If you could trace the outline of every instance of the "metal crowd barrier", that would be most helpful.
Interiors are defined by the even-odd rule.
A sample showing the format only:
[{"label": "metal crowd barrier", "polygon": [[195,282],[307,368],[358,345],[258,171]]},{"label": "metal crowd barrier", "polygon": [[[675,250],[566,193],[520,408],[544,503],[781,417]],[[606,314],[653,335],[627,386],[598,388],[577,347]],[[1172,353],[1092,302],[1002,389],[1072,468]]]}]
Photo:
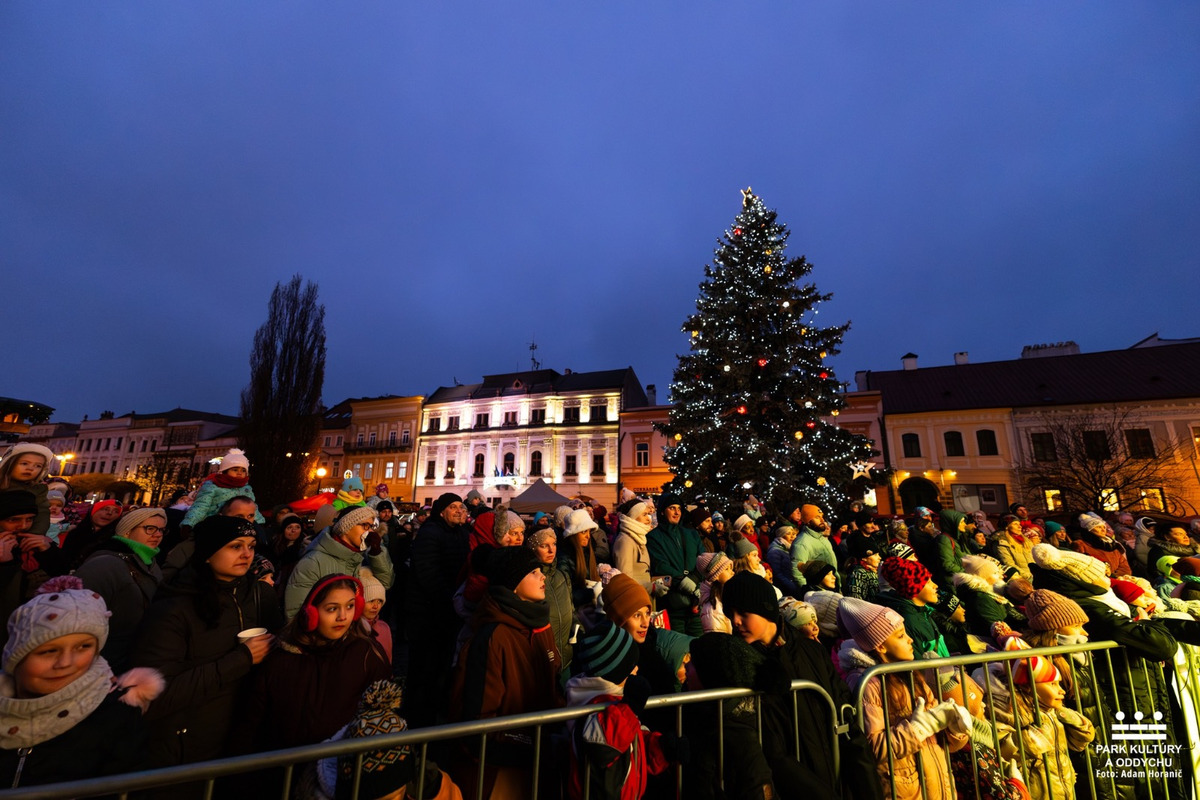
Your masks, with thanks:
[{"label": "metal crowd barrier", "polygon": [[[914,696],[916,671],[957,669],[959,686],[965,686],[966,666],[983,666],[985,670],[998,663],[1030,660],[1034,655],[1043,657],[1084,655],[1084,664],[1070,661],[1076,685],[1088,682],[1097,701],[1102,699],[1113,719],[1093,719],[1094,713],[1083,708],[1079,690],[1075,689],[1073,710],[1092,721],[1096,739],[1083,750],[1084,770],[1077,772],[1074,796],[1081,800],[1103,796],[1117,797],[1117,775],[1125,779],[1121,769],[1099,768],[1093,763],[1092,750],[1099,743],[1107,754],[1114,740],[1133,741],[1150,737],[1144,731],[1157,721],[1158,708],[1153,693],[1135,693],[1134,670],[1139,670],[1148,684],[1153,670],[1162,686],[1165,678],[1160,664],[1138,659],[1134,667],[1124,658],[1125,675],[1117,676],[1111,652],[1121,647],[1114,642],[1101,642],[969,655],[884,664],[869,668],[863,675],[855,695],[859,724],[866,731],[864,696],[869,680],[895,674],[907,676],[910,697]],[[1197,762],[1188,741],[1195,741],[1195,709],[1200,709],[1200,677],[1195,666],[1200,663],[1200,650],[1182,645],[1179,653],[1197,658],[1189,662],[1176,659],[1175,684],[1180,701],[1191,703],[1192,714],[1183,714],[1192,734],[1178,743],[1184,746],[1175,756]],[[1007,690],[1007,697],[998,697],[992,680],[983,680],[987,715],[993,731],[997,731],[996,702],[1005,704],[1012,711],[1011,699],[1016,695],[1011,669],[1003,669],[1001,688]],[[1162,770],[1156,779],[1148,768],[1137,789],[1139,797],[1166,799],[1170,793],[1169,770]],[[1032,793],[1030,759],[1025,752],[1021,714],[1012,712],[1020,771]],[[1051,777],[1048,759],[1042,758],[1042,775],[1049,794],[1034,797],[1064,799]],[[977,747],[973,742],[971,749],[971,768],[975,796],[981,796]],[[925,773],[920,752],[914,754],[922,800],[929,800]],[[1134,698],[1135,708],[1122,709],[1117,690],[1119,676]],[[1097,654],[1103,654],[1101,673],[1113,691],[1103,691],[1097,675]],[[884,733],[891,729],[886,699],[886,686],[882,686]],[[947,746],[938,745],[952,783],[954,779]],[[894,757],[890,737],[887,741],[888,774],[894,774]],[[1033,726],[1041,726],[1041,712],[1036,700],[1032,704]],[[940,702],[945,696],[937,679],[929,684]],[[1182,787],[1186,796],[1194,798],[1196,787]],[[890,782],[892,800],[897,798],[895,782]],[[1115,733],[1124,729],[1135,729],[1133,734]]]},{"label": "metal crowd barrier", "polygon": [[[280,798],[288,800],[296,777],[296,769],[323,758],[357,755],[352,800],[359,800],[359,783],[364,753],[408,746],[419,751],[416,784],[416,798],[424,794],[425,769],[429,743],[478,738],[479,767],[475,787],[460,787],[465,798],[482,797],[485,775],[484,765],[489,734],[532,728],[534,751],[531,780],[533,800],[540,796],[539,780],[542,765],[544,729],[589,716],[606,704],[594,704],[471,722],[456,723],[377,736],[357,738],[179,766],[71,782],[0,790],[0,799],[17,798],[24,800],[62,800],[112,794],[124,800],[139,791],[204,782],[204,800],[212,800],[218,779],[275,768],[283,768]],[[725,773],[722,700],[757,695],[749,689],[723,689],[688,692],[649,698],[646,709],[675,708],[675,735],[683,736],[683,706],[711,701],[717,707],[718,753],[718,777],[723,788]],[[848,729],[842,720],[843,712],[820,684],[799,680],[792,682],[793,721],[798,713],[798,692],[815,691],[828,705],[834,738],[833,747],[836,774],[839,751],[837,737]],[[676,795],[682,797],[683,769],[677,764],[674,771]],[[590,773],[585,772],[583,783],[586,799],[590,791]],[[757,703],[759,741],[762,737],[761,703]],[[800,754],[799,728],[796,724],[795,753]]]}]

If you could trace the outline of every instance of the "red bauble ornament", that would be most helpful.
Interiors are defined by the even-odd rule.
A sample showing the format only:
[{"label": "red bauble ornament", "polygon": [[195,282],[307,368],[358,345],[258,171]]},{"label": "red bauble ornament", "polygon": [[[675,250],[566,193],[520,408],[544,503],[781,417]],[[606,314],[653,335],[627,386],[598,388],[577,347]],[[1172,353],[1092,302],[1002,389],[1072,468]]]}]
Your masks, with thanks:
[{"label": "red bauble ornament", "polygon": [[812,429],[816,427],[816,425],[815,421],[810,421],[806,423],[805,423],[807,428]]},{"label": "red bauble ornament", "polygon": [[742,234],[742,229],[739,227],[735,227],[733,230],[733,234],[735,237],[743,235]]},{"label": "red bauble ornament", "polygon": [[822,379],[827,379],[829,376],[828,372],[823,371],[819,373],[819,377]]},{"label": "red bauble ornament", "polygon": [[738,414],[744,415],[748,412],[748,408],[744,405],[739,405],[736,409]]},{"label": "red bauble ornament", "polygon": [[764,358],[759,358],[757,361],[757,365],[761,368],[765,367],[768,363],[768,359]]}]

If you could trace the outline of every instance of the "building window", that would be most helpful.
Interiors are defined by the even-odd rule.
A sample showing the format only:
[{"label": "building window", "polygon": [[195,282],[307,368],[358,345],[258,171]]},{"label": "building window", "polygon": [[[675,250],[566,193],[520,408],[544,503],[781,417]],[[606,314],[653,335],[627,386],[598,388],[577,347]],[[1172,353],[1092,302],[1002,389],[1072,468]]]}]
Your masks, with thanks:
[{"label": "building window", "polygon": [[484,429],[489,427],[489,413],[479,413],[476,414],[474,427],[478,429]]},{"label": "building window", "polygon": [[961,432],[957,431],[948,431],[943,434],[946,457],[961,457],[965,455],[963,438]]},{"label": "building window", "polygon": [[1112,488],[1101,489],[1100,502],[1102,510],[1108,512],[1116,512],[1120,510],[1120,504],[1118,492]]},{"label": "building window", "polygon": [[396,431],[390,431],[388,437],[388,446],[393,448],[396,444]]},{"label": "building window", "polygon": [[509,476],[513,475],[515,470],[515,453],[509,452],[504,454],[503,459],[503,471],[504,475]]},{"label": "building window", "polygon": [[408,445],[410,442],[410,432],[407,428],[402,431],[401,438],[401,445]]},{"label": "building window", "polygon": [[635,444],[635,467],[648,467],[650,462],[649,442],[640,442]]},{"label": "building window", "polygon": [[546,409],[544,408],[530,410],[530,425],[544,425],[546,420]]},{"label": "building window", "polygon": [[456,415],[448,418],[448,425],[447,429],[452,431],[460,429],[460,416]]},{"label": "building window", "polygon": [[335,445],[339,447],[343,445],[343,436],[339,435],[336,437],[336,441]]},{"label": "building window", "polygon": [[155,440],[150,440],[150,452],[155,452],[156,450],[157,441]]},{"label": "building window", "polygon": [[481,453],[474,456],[474,464],[473,477],[479,478],[484,477],[485,459],[485,455]]},{"label": "building window", "polygon": [[118,437],[115,441],[114,449],[120,450],[122,442],[122,437]]},{"label": "building window", "polygon": [[136,443],[132,440],[131,440],[128,445],[128,453],[134,453],[135,451],[135,445]]},{"label": "building window", "polygon": [[358,433],[356,437],[356,446],[362,447],[364,443],[364,434]]},{"label": "building window", "polygon": [[531,476],[542,476],[542,455],[540,451],[533,451],[530,456],[530,469],[529,471]]},{"label": "building window", "polygon": [[1043,500],[1045,508],[1049,512],[1061,511],[1063,507],[1062,491],[1058,489],[1045,489],[1043,492]]},{"label": "building window", "polygon": [[573,423],[580,423],[580,418],[581,410],[579,406],[570,407],[564,408],[563,422],[568,424]]},{"label": "building window", "polygon": [[427,460],[427,467],[425,475],[425,479],[432,479],[435,477],[436,469],[436,460]]},{"label": "building window", "polygon": [[[1101,430],[1093,430],[1091,431],[1082,431],[1081,435],[1084,452],[1086,459],[1102,461],[1107,460],[1111,457],[1110,445],[1106,432]],[[1119,509],[1105,509],[1114,511]]]},{"label": "building window", "polygon": [[978,450],[980,456],[994,456],[999,455],[996,436],[994,431],[989,429],[976,430],[976,437]]},{"label": "building window", "polygon": [[589,422],[594,423],[601,423],[607,421],[607,404],[594,404],[589,407]]},{"label": "building window", "polygon": [[100,461],[99,463],[98,470],[101,474],[105,472],[106,462],[104,461]]},{"label": "building window", "polygon": [[106,451],[111,449],[112,438],[106,438],[104,448]]},{"label": "building window", "polygon": [[503,420],[503,425],[507,427],[517,426],[517,411],[509,411],[504,413]]},{"label": "building window", "polygon": [[575,476],[578,474],[577,469],[577,456],[573,455],[567,455],[565,458],[565,462],[564,475],[571,476]]},{"label": "building window", "polygon": [[146,452],[149,444],[149,440],[143,439],[141,443],[141,452]]},{"label": "building window", "polygon": [[1165,500],[1162,488],[1147,488],[1141,490],[1141,506],[1143,511],[1165,512]]},{"label": "building window", "polygon": [[600,476],[604,475],[604,471],[605,458],[603,454],[594,454],[592,457],[592,465],[591,476]]},{"label": "building window", "polygon": [[921,458],[921,453],[920,438],[918,434],[912,433],[906,433],[901,436],[903,453],[905,458]]},{"label": "building window", "polygon": [[1031,433],[1030,438],[1033,460],[1037,462],[1052,462],[1057,461],[1057,456],[1056,445],[1053,434],[1042,432],[1040,433]]},{"label": "building window", "polygon": [[369,434],[369,445],[373,447],[377,442],[377,435],[374,431]]},{"label": "building window", "polygon": [[325,436],[323,442],[324,446],[326,447],[330,447],[331,445],[331,437],[329,436]]},{"label": "building window", "polygon": [[366,469],[364,477],[367,481],[368,480],[372,479],[373,473],[374,462],[368,462],[366,465]]},{"label": "building window", "polygon": [[405,479],[407,476],[407,461],[400,461],[397,472],[397,479]]},{"label": "building window", "polygon": [[86,452],[91,450],[91,440],[84,440],[82,450]]},{"label": "building window", "polygon": [[385,462],[385,469],[384,480],[391,480],[394,475],[394,462]]},{"label": "building window", "polygon": [[455,478],[455,460],[447,460],[446,465],[446,469],[445,478]]},{"label": "building window", "polygon": [[361,463],[355,463],[352,468],[352,472],[355,477],[361,476]]},{"label": "building window", "polygon": [[1149,429],[1128,429],[1124,431],[1129,457],[1135,459],[1152,459],[1156,455],[1152,436]]}]

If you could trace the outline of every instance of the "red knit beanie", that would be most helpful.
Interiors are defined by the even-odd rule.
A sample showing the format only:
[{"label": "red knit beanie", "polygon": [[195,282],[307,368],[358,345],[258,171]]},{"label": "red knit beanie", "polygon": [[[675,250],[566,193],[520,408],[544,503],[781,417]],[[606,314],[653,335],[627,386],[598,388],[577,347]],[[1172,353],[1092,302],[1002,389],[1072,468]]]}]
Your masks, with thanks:
[{"label": "red knit beanie", "polygon": [[881,577],[893,588],[897,595],[906,599],[910,599],[916,596],[931,579],[931,572],[919,562],[893,557],[889,557],[883,561],[878,571]]},{"label": "red knit beanie", "polygon": [[1111,582],[1114,594],[1127,604],[1131,604],[1146,592],[1141,586],[1131,581],[1115,580]]}]

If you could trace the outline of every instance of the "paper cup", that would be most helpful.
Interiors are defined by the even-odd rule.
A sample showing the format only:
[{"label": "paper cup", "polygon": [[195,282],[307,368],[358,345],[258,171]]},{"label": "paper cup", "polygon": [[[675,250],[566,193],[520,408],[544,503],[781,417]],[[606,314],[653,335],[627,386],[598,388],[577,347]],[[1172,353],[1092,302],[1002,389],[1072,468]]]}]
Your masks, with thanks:
[{"label": "paper cup", "polygon": [[261,636],[267,635],[269,632],[266,628],[260,627],[245,629],[237,634],[238,643],[244,643],[249,640]]}]

